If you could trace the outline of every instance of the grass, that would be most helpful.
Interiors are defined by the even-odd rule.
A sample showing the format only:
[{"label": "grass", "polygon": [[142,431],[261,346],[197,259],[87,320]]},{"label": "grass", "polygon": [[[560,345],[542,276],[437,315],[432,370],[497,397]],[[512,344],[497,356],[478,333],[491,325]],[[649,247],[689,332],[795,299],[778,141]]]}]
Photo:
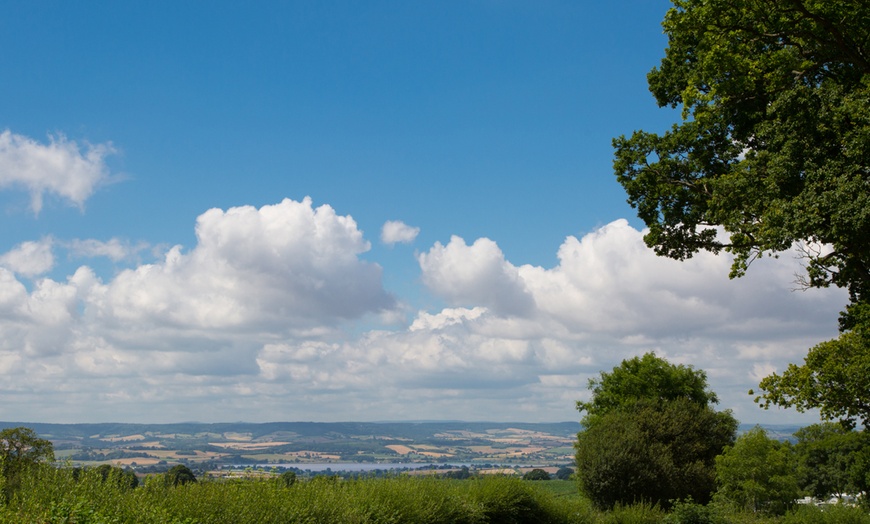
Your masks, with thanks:
[{"label": "grass", "polygon": [[555,497],[574,497],[581,498],[576,481],[568,480],[550,480],[548,481],[533,481],[536,488],[550,493]]},{"label": "grass", "polygon": [[580,494],[572,481],[523,481],[517,478],[495,476],[461,481],[422,476],[412,476],[344,481],[333,478],[321,477],[285,486],[273,480],[206,481],[172,488],[165,486],[159,477],[151,477],[140,487],[132,489],[110,479],[104,480],[94,471],[87,471],[76,480],[70,469],[43,467],[23,479],[20,489],[6,502],[0,501],[0,523],[130,524],[292,524],[297,523],[404,524],[651,524],[661,522],[669,524],[870,524],[870,517],[864,510],[851,508],[799,508],[783,517],[776,518],[744,513],[716,513],[716,519],[701,516],[709,512],[666,513],[656,506],[641,504],[618,507],[608,512],[599,512]]}]

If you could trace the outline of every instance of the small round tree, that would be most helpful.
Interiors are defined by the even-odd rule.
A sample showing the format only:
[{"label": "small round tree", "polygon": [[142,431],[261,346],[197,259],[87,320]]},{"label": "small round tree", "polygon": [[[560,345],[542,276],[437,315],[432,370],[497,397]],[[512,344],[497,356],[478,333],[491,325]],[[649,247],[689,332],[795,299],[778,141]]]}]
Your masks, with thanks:
[{"label": "small round tree", "polygon": [[602,372],[600,378],[589,381],[593,394],[590,402],[579,402],[577,406],[588,414],[583,421],[585,429],[579,433],[576,448],[577,479],[581,490],[600,508],[607,509],[615,505],[644,501],[669,506],[673,500],[690,498],[701,503],[709,501],[715,486],[715,458],[724,447],[734,442],[737,422],[729,411],[717,412],[709,405],[716,401],[716,395],[707,389],[705,374],[688,366],[674,365],[650,353],[623,362],[610,373]]},{"label": "small round tree", "polygon": [[297,479],[297,474],[291,470],[287,470],[282,473],[278,478],[280,484],[286,487],[292,486],[296,483]]},{"label": "small round tree", "polygon": [[522,478],[525,480],[537,481],[542,480],[551,480],[550,474],[546,471],[539,468],[535,468],[525,473]]},{"label": "small round tree", "polygon": [[556,479],[561,480],[570,480],[574,474],[574,469],[567,467],[562,467],[557,471],[555,475]]},{"label": "small round tree", "polygon": [[179,464],[169,469],[164,475],[164,481],[167,486],[174,487],[190,483],[195,483],[197,480],[193,472],[186,466],[182,464]]}]

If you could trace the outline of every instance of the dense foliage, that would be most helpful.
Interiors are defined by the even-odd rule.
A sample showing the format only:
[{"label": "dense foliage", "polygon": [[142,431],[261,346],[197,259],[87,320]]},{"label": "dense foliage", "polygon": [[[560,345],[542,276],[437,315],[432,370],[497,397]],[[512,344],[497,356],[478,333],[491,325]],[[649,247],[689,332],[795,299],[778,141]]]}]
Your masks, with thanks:
[{"label": "dense foliage", "polygon": [[[644,240],[661,255],[683,260],[702,250],[717,253],[724,250],[735,254],[731,276],[741,276],[754,259],[798,246],[806,261],[806,274],[798,279],[804,287],[841,286],[849,291],[849,303],[841,318],[841,331],[870,331],[870,3],[852,0],[784,0],[772,3],[747,0],[675,0],[662,25],[670,41],[661,64],[647,75],[650,89],[660,106],[682,107],[682,121],[663,134],[641,131],[614,139],[616,177],[628,193],[628,200],[649,228]],[[870,423],[870,395],[865,378],[870,367],[870,349],[864,336],[844,333],[840,338],[813,348],[803,366],[791,366],[785,373],[764,379],[758,401],[765,405],[821,409],[824,417]],[[839,373],[828,358],[843,350],[850,356],[848,371]]]},{"label": "dense foliage", "polygon": [[714,459],[725,447],[732,443],[737,426],[736,420],[727,412],[718,412],[685,399],[669,401],[640,401],[632,405],[601,416],[593,426],[579,434],[576,453],[577,471],[576,475],[582,492],[600,508],[607,509],[619,504],[628,504],[643,501],[669,506],[673,500],[691,498],[702,503],[709,501],[715,487]]},{"label": "dense foliage", "polygon": [[590,379],[588,385],[592,393],[591,399],[587,402],[577,401],[577,409],[582,412],[586,412],[585,427],[594,424],[594,418],[622,407],[629,406],[640,400],[653,399],[665,401],[684,398],[703,406],[718,402],[717,396],[707,388],[706,373],[689,366],[672,364],[650,352],[642,356],[624,360],[610,372],[601,372],[599,377]]},{"label": "dense foliage", "polygon": [[[870,51],[870,4],[852,0],[783,0],[775,3],[749,0],[675,0],[662,25],[670,41],[660,65],[648,75],[650,89],[660,106],[682,107],[683,121],[661,135],[641,131],[614,140],[616,151],[615,171],[633,206],[650,229],[645,241],[663,255],[684,260],[700,250],[718,252],[724,249],[736,255],[732,273],[739,276],[755,257],[788,249],[796,242],[807,242],[808,273],[805,282],[811,286],[837,285],[849,289],[853,304],[867,300],[870,289]],[[717,232],[717,225],[725,229],[724,237]]]},{"label": "dense foliage", "polygon": [[75,478],[71,468],[43,467],[26,476],[24,484],[9,503],[0,506],[0,522],[74,522],[78,524],[91,524],[115,522],[169,524],[208,523],[212,524],[327,523],[460,523],[552,523],[591,522],[595,515],[588,503],[577,497],[557,500],[550,492],[534,488],[540,483],[524,482],[518,478],[498,477],[460,481],[443,480],[432,477],[409,477],[344,481],[323,477],[287,484],[280,480],[204,481],[171,487],[158,478],[151,478],[135,489],[104,481],[96,469],[87,470]]},{"label": "dense foliage", "polygon": [[756,427],[738,438],[734,445],[727,447],[721,455],[716,458],[716,469],[718,488],[717,497],[726,502],[735,504],[742,509],[753,512],[763,511],[774,514],[782,514],[797,501],[799,493],[797,478],[793,475],[795,463],[788,444],[769,438],[762,428]]},{"label": "dense foliage", "polygon": [[53,446],[51,442],[40,438],[32,429],[25,427],[17,427],[0,430],[0,489],[0,499],[9,497],[20,485],[21,479],[27,472],[41,463],[54,461]]},{"label": "dense foliage", "polygon": [[534,468],[523,475],[523,480],[537,481],[544,480],[551,480],[550,474],[546,471],[542,469],[538,468]]},{"label": "dense foliage", "polygon": [[870,326],[861,325],[852,331],[841,334],[839,338],[821,343],[810,349],[802,365],[791,364],[780,374],[775,373],[763,379],[758,386],[762,393],[755,400],[765,407],[772,405],[796,408],[800,411],[817,407],[825,419],[832,420],[837,419],[852,427],[857,421],[866,426],[870,425],[870,341]]},{"label": "dense foliage", "polygon": [[23,487],[8,503],[0,503],[0,523],[151,524],[288,524],[296,523],[367,524],[488,524],[552,523],[557,524],[613,524],[622,523],[655,524],[665,522],[669,524],[735,523],[748,524],[870,524],[870,516],[862,509],[843,507],[819,508],[802,506],[775,520],[760,513],[734,512],[718,507],[681,502],[669,513],[658,506],[646,503],[616,506],[607,512],[596,511],[589,501],[577,493],[571,482],[524,482],[517,478],[493,477],[461,481],[409,476],[349,481],[323,480],[301,480],[288,487],[278,479],[254,479],[231,481],[205,480],[176,487],[168,487],[157,477],[150,478],[136,488],[104,480],[96,468],[85,470],[74,476],[73,468],[57,468],[44,465],[30,470],[23,478]]},{"label": "dense foliage", "polygon": [[169,487],[175,487],[184,485],[190,483],[196,483],[197,481],[196,477],[192,471],[186,466],[182,464],[179,464],[172,467],[163,474],[164,483]]},{"label": "dense foliage", "polygon": [[836,423],[824,423],[805,427],[796,432],[797,443],[794,448],[797,461],[799,465],[796,474],[799,483],[808,494],[821,499],[849,494],[870,494],[870,435],[866,431],[855,431]]},{"label": "dense foliage", "polygon": [[710,407],[717,399],[715,394],[707,389],[706,374],[689,366],[675,365],[649,352],[643,356],[625,360],[610,372],[602,372],[599,378],[590,380],[591,401],[577,403],[578,409],[588,412],[584,420],[585,429],[578,434],[575,457],[577,468],[575,476],[583,493],[599,508],[606,509],[642,501],[668,506],[675,500],[689,498],[703,503],[710,499],[715,488],[714,458],[733,442],[738,423],[729,411],[717,412]]}]

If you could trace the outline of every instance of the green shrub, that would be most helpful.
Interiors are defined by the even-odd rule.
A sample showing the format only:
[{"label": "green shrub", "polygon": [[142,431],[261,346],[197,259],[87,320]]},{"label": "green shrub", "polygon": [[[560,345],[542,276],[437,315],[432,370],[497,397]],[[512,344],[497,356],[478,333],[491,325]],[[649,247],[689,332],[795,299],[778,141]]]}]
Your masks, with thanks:
[{"label": "green shrub", "polygon": [[295,484],[297,480],[297,474],[293,471],[284,471],[279,477],[279,483],[285,487],[289,487]]},{"label": "green shrub", "polygon": [[0,506],[0,523],[151,524],[292,524],[296,523],[485,524],[550,524],[595,524],[597,516],[588,501],[578,496],[556,496],[550,491],[516,478],[500,477],[458,481],[426,477],[402,477],[346,481],[326,478],[306,482],[298,481],[288,490],[280,481],[251,479],[240,481],[207,480],[173,487],[166,484],[163,475],[149,477],[135,489],[121,482],[107,482],[97,468],[81,470],[76,477],[72,468],[57,468],[46,466],[34,469],[22,479],[22,488],[8,504]]},{"label": "green shrub", "polygon": [[837,505],[820,508],[813,506],[799,506],[785,515],[779,522],[782,524],[870,524],[870,516],[865,510],[860,508],[841,505]]},{"label": "green shrub", "polygon": [[551,480],[551,476],[548,472],[544,470],[539,468],[535,468],[528,472],[523,475],[523,480],[537,481],[542,480]]},{"label": "green shrub", "polygon": [[657,505],[646,503],[636,503],[638,504],[624,505],[617,504],[609,511],[603,514],[601,521],[602,524],[658,524],[663,522],[666,516],[664,511]]},{"label": "green shrub", "polygon": [[678,501],[673,504],[671,511],[665,520],[665,524],[725,524],[725,520],[719,513],[716,506],[712,505],[704,505],[696,503],[689,499],[685,501]]},{"label": "green shrub", "polygon": [[581,491],[601,509],[606,510],[618,504],[625,505],[646,501],[667,507],[671,501],[690,497],[700,502],[708,502],[715,487],[714,459],[732,441],[737,422],[729,412],[718,412],[683,399],[668,402],[644,400],[595,418],[595,424],[578,434],[575,457],[578,469],[575,475]]}]

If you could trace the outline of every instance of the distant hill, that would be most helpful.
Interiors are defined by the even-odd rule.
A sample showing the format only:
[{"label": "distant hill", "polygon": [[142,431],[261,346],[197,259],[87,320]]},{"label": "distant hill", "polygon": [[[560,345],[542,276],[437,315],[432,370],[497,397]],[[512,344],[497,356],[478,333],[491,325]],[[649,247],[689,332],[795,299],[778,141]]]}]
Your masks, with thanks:
[{"label": "distant hill", "polygon": [[206,470],[241,464],[266,464],[302,466],[314,464],[365,463],[515,464],[560,465],[573,461],[573,444],[581,427],[578,422],[554,423],[427,421],[423,422],[343,422],[329,423],[307,422],[131,424],[127,423],[67,424],[0,422],[0,428],[27,426],[54,443],[57,458],[84,465],[108,464],[128,466],[140,472],[150,472],[182,463]]},{"label": "distant hill", "polygon": [[44,438],[57,439],[85,439],[97,436],[119,436],[139,434],[185,434],[189,435],[204,434],[246,433],[255,439],[275,433],[292,433],[303,437],[334,436],[386,435],[396,438],[415,438],[428,437],[441,432],[460,431],[482,432],[513,428],[562,436],[574,436],[582,428],[578,422],[537,423],[509,422],[468,422],[458,421],[392,422],[280,422],[258,423],[233,422],[225,423],[181,423],[159,424],[108,423],[56,424],[50,423],[0,422],[0,429],[24,426],[31,428]]}]

